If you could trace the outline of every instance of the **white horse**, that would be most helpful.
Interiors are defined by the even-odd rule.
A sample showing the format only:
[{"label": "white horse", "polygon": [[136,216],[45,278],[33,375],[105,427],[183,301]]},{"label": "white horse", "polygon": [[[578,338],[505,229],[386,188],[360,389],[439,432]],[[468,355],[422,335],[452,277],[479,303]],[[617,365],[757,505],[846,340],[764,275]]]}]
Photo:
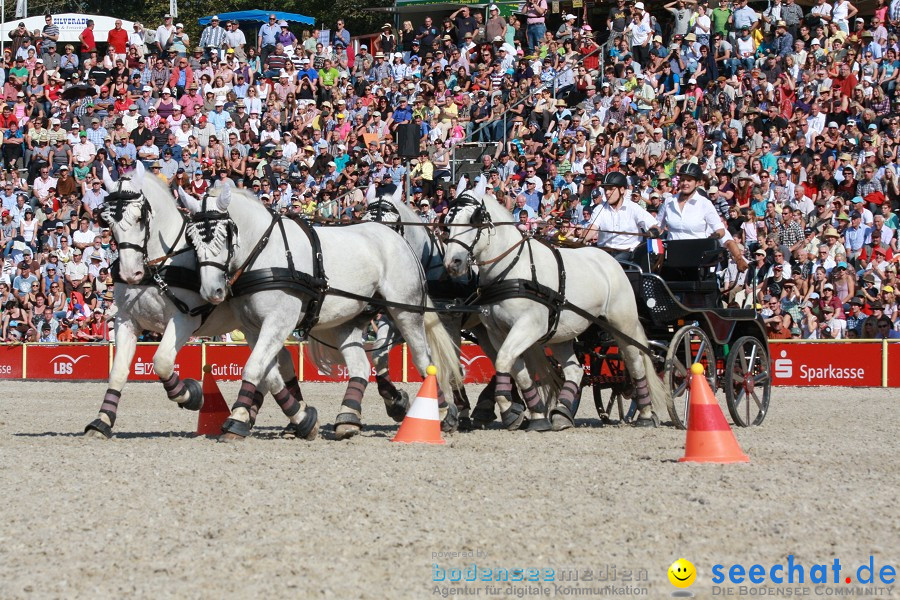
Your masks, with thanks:
[{"label": "white horse", "polygon": [[[642,353],[640,346],[647,347],[647,338],[639,320],[635,299],[624,271],[610,255],[597,248],[558,249],[556,255],[551,247],[526,236],[514,226],[511,214],[495,200],[486,196],[486,183],[483,177],[474,190],[459,192],[455,198],[448,216],[450,227],[444,263],[451,275],[457,276],[466,272],[473,264],[479,267],[479,284],[488,307],[488,313],[482,317],[492,341],[499,348],[495,362],[497,373],[496,398],[504,425],[513,427],[525,417],[519,406],[510,402],[512,376],[516,379],[529,410],[532,430],[560,429],[571,425],[574,419],[573,405],[584,373],[573,349],[573,340],[592,324],[591,320],[575,312],[572,307],[580,308],[592,317],[607,322],[619,346],[636,388],[634,397],[640,412],[635,424],[653,427],[659,423],[652,407],[663,410],[667,392],[655,372],[649,355]],[[551,406],[549,421],[546,406],[535,389],[521,354],[538,343],[546,343],[562,366],[565,380],[555,406]],[[544,292],[543,302],[528,290]],[[560,290],[566,303],[560,305]]]},{"label": "white horse", "polygon": [[[238,329],[239,323],[230,302],[211,307],[199,294],[199,276],[196,256],[186,237],[187,219],[178,209],[170,190],[156,177],[146,177],[143,167],[139,161],[134,171],[115,182],[104,171],[104,182],[109,193],[102,213],[119,245],[118,271],[121,281],[115,288],[115,302],[118,309],[115,319],[116,353],[111,367],[108,387],[97,419],[86,427],[86,435],[104,438],[111,437],[122,389],[127,381],[139,333],[146,329],[163,335],[153,359],[155,372],[162,382],[170,400],[189,410],[199,410],[203,402],[202,386],[194,379],[181,380],[173,370],[177,353],[190,337],[220,335]],[[281,379],[297,402],[303,402],[290,354],[285,350],[279,357]],[[316,433],[315,422],[307,421],[302,428],[290,427],[288,433],[311,439]],[[260,392],[254,399],[250,420],[254,422],[263,396]],[[148,273],[148,269],[160,277],[157,281]]]},{"label": "white horse", "polygon": [[[200,258],[201,296],[213,303],[222,303],[235,285],[237,292],[232,300],[246,335],[256,343],[243,372],[242,390],[225,425],[226,439],[244,436],[250,407],[246,399],[255,390],[262,375],[294,328],[307,329],[322,343],[339,349],[351,377],[334,427],[338,440],[357,434],[361,427],[361,402],[371,368],[363,346],[368,317],[363,313],[369,303],[380,298],[411,349],[415,366],[424,375],[427,365],[435,364],[442,389],[462,380],[454,346],[435,313],[416,310],[432,305],[426,293],[422,268],[403,238],[378,224],[362,224],[346,227],[309,228],[289,219],[271,214],[251,193],[226,187],[208,201],[216,206],[206,207],[184,194],[181,198],[193,215],[188,235]],[[455,408],[441,400],[447,419],[455,421]]]},{"label": "white horse", "polygon": [[[403,200],[400,187],[393,193],[376,198],[374,186],[370,186],[366,193],[367,209],[364,219],[383,223],[402,235],[419,258],[425,272],[432,300],[453,302],[464,300],[473,290],[468,277],[451,279],[444,265],[444,246],[432,229],[433,225],[422,222],[418,214]],[[403,341],[402,337],[389,319],[383,318],[376,321],[377,328],[372,353],[379,393],[386,398],[397,392],[389,377],[388,358],[391,347]],[[484,427],[495,419],[493,390],[495,381],[493,377],[479,396],[476,407],[472,410],[463,385],[453,389],[454,401],[460,412],[460,428],[479,427]],[[476,313],[455,312],[451,310],[440,314],[442,321],[457,346],[461,343],[461,332],[464,328],[474,334],[487,357],[493,361],[497,353]],[[548,371],[549,365],[541,347],[535,346],[526,352],[525,359],[530,369],[541,374],[546,383],[557,386],[548,390],[548,394],[558,393],[560,382],[554,373]],[[518,391],[512,390],[518,401]]]}]

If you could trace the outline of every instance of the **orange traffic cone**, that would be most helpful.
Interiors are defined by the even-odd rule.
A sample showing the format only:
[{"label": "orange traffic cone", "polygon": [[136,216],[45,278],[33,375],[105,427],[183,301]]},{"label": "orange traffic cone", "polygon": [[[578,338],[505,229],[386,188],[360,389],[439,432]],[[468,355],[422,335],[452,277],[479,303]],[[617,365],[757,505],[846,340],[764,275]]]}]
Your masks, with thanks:
[{"label": "orange traffic cone", "polygon": [[437,370],[435,366],[428,366],[426,371],[427,375],[412,405],[401,424],[397,433],[391,442],[442,444],[446,443],[441,437],[441,424],[438,405],[438,392],[436,376]]},{"label": "orange traffic cone", "polygon": [[691,368],[690,399],[685,455],[678,462],[706,462],[721,463],[750,462],[749,457],[743,453],[720,408],[704,374],[704,367],[696,362]]},{"label": "orange traffic cone", "polygon": [[198,422],[196,435],[221,435],[221,428],[226,419],[230,416],[230,411],[219,388],[215,379],[211,374],[211,367],[207,364],[203,369],[203,380],[202,385],[204,400],[198,416]]}]

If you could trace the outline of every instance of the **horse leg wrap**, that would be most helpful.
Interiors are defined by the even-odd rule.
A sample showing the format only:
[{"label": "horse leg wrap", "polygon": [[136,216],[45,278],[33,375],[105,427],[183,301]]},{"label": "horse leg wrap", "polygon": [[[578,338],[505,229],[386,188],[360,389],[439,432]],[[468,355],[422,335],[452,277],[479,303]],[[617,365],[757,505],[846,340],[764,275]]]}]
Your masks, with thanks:
[{"label": "horse leg wrap", "polygon": [[633,399],[639,409],[651,404],[651,400],[650,396],[648,383],[646,377],[638,378],[634,383],[634,392]]},{"label": "horse leg wrap", "polygon": [[289,390],[286,387],[274,395],[275,400],[281,408],[284,414],[289,418],[295,416],[300,411],[301,406],[293,396]]},{"label": "horse leg wrap", "polygon": [[293,377],[290,381],[285,382],[285,386],[290,392],[293,397],[302,405],[303,401],[302,393],[297,377]]},{"label": "horse leg wrap", "polygon": [[474,408],[471,412],[471,419],[475,427],[483,428],[496,419],[494,405],[495,383],[495,376],[491,379],[479,395]]},{"label": "horse leg wrap", "polygon": [[511,375],[508,373],[502,373],[498,372],[495,376],[494,395],[496,397],[501,397],[511,402],[512,402],[512,396],[513,384]]},{"label": "horse leg wrap", "polygon": [[448,404],[445,397],[444,393],[442,389],[438,389],[437,397],[438,401],[438,405],[441,410],[446,410]]},{"label": "horse leg wrap", "polygon": [[638,415],[632,423],[634,426],[643,427],[654,427],[658,426],[659,420],[657,415],[651,411],[651,401],[647,379],[644,377],[635,380],[634,385],[633,404],[638,408]]},{"label": "horse leg wrap", "polygon": [[101,413],[106,414],[110,421],[110,427],[114,426],[117,413],[117,409],[121,394],[122,392],[107,388],[100,411]]},{"label": "horse leg wrap", "polygon": [[524,418],[524,406],[512,401],[513,382],[510,374],[497,372],[496,377],[494,396],[506,399],[510,404],[506,410],[501,412],[501,419],[503,426],[509,430],[515,430],[520,427]]},{"label": "horse leg wrap", "polygon": [[522,391],[523,399],[531,412],[533,417],[529,422],[526,431],[548,431],[552,428],[550,422],[546,417],[546,407],[544,403],[541,399],[536,387],[533,383],[532,386]]},{"label": "horse leg wrap", "polygon": [[263,404],[264,400],[264,395],[258,390],[254,392],[253,402],[249,410],[250,416],[250,423],[251,427],[254,426],[260,409]]},{"label": "horse leg wrap", "polygon": [[[246,409],[249,415],[251,411],[257,389],[256,385],[244,380],[238,393],[238,397],[232,407],[232,414],[237,410],[241,408]],[[247,437],[250,433],[251,425],[249,421],[245,422],[233,418],[229,418],[222,424],[222,432],[232,434],[243,437]]]},{"label": "horse leg wrap", "polygon": [[358,377],[353,377],[349,380],[342,403],[341,409],[335,420],[335,425],[344,424],[351,424],[361,426],[361,402],[368,383],[366,379]]},{"label": "horse leg wrap", "polygon": [[108,424],[99,417],[86,426],[84,432],[95,431],[101,433],[104,437],[108,439],[112,437],[112,427],[115,423],[117,408],[121,393],[118,391],[107,388],[103,402],[101,406],[100,413],[106,415],[111,423]]},{"label": "horse leg wrap", "polygon": [[173,372],[169,378],[164,380],[160,379],[163,385],[169,399],[174,400],[184,394],[185,392],[184,386],[179,377],[178,374]]}]

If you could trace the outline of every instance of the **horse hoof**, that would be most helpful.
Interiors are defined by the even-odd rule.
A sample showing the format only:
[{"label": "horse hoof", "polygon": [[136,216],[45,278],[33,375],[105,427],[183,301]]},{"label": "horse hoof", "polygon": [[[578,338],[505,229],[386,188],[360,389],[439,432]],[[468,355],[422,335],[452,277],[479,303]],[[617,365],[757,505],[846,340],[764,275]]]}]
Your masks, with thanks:
[{"label": "horse hoof", "polygon": [[532,432],[546,432],[552,430],[552,426],[550,422],[547,418],[541,418],[537,419],[530,420],[528,425],[525,431]]},{"label": "horse hoof", "polygon": [[551,424],[553,431],[560,431],[568,429],[573,427],[575,424],[564,415],[558,412],[556,412],[551,415]]},{"label": "horse hoof", "polygon": [[92,439],[103,440],[107,440],[111,438],[101,432],[93,429],[89,429],[83,434],[85,438]]},{"label": "horse hoof", "polygon": [[648,428],[656,428],[660,426],[660,421],[657,415],[654,412],[651,417],[638,417],[634,419],[630,424],[635,427]]},{"label": "horse hoof", "polygon": [[112,427],[99,418],[97,418],[84,428],[84,436],[93,439],[110,439],[112,436]]},{"label": "horse hoof", "polygon": [[552,410],[550,414],[552,429],[555,431],[559,431],[574,427],[574,417],[571,410],[563,403],[557,403],[556,407]]},{"label": "horse hoof", "polygon": [[507,411],[501,412],[501,418],[503,425],[507,430],[512,431],[518,430],[522,425],[525,418],[525,413],[524,406],[516,403],[512,403]]},{"label": "horse hoof", "polygon": [[398,423],[403,421],[409,408],[409,396],[407,392],[402,390],[398,390],[398,398],[391,401],[390,404],[386,399],[385,404],[387,415]]},{"label": "horse hoof", "polygon": [[474,428],[481,429],[485,429],[497,419],[493,406],[490,410],[476,407],[471,414],[471,419]]},{"label": "horse hoof", "polygon": [[335,439],[339,441],[351,438],[357,435],[361,432],[361,428],[359,425],[347,423],[335,425]]},{"label": "horse hoof", "polygon": [[454,433],[459,428],[459,412],[456,406],[452,403],[448,405],[447,413],[441,423],[441,430],[445,433]]},{"label": "horse hoof", "polygon": [[247,436],[242,436],[231,432],[227,432],[222,434],[217,438],[217,442],[222,443],[228,443],[241,442],[245,440]]},{"label": "horse hoof", "polygon": [[178,404],[180,408],[192,411],[199,411],[202,407],[204,399],[202,387],[201,383],[197,380],[188,378],[183,380],[184,385],[187,391],[188,395],[187,399],[183,402]]},{"label": "horse hoof", "polygon": [[469,432],[473,430],[474,426],[472,420],[468,417],[460,417],[458,427],[458,431],[463,432]]},{"label": "horse hoof", "polygon": [[308,406],[303,419],[297,424],[289,424],[283,432],[283,437],[293,439],[300,438],[310,441],[315,439],[318,434],[318,420],[316,408]]}]

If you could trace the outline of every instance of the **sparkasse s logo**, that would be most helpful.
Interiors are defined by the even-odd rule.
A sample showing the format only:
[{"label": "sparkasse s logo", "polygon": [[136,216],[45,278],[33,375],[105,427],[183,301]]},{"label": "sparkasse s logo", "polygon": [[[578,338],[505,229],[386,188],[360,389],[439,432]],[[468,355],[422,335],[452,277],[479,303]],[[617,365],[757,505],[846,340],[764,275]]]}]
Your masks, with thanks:
[{"label": "sparkasse s logo", "polygon": [[775,360],[775,376],[778,378],[790,378],[793,374],[793,360],[786,358],[787,353],[784,349],[780,353],[781,358]]}]

